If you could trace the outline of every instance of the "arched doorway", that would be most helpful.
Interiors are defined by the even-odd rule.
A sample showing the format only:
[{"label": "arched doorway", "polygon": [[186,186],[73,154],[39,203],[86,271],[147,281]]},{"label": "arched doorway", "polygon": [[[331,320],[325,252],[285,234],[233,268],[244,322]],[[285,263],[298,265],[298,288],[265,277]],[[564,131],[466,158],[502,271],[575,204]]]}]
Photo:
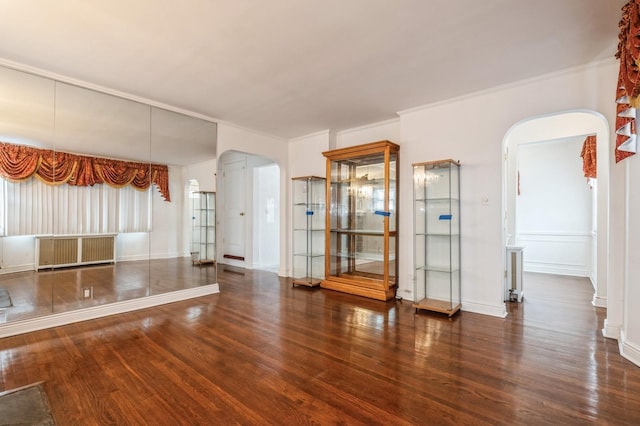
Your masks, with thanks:
[{"label": "arched doorway", "polygon": [[218,227],[219,231],[218,240],[220,249],[218,258],[221,263],[252,269],[264,269],[277,271],[279,266],[280,224],[280,168],[272,159],[236,151],[227,151],[220,156],[218,163]]},{"label": "arched doorway", "polygon": [[[570,267],[561,270],[562,264],[574,266],[581,263],[582,259],[576,260],[575,252],[566,251],[561,247],[579,246],[585,255],[583,268],[588,268],[588,275],[594,287],[593,305],[606,307],[608,262],[607,257],[609,163],[609,131],[607,121],[599,114],[592,111],[568,111],[529,118],[515,124],[507,133],[504,139],[503,194],[504,241],[505,249],[512,244],[526,244],[529,237],[531,257],[543,252],[546,247],[554,247],[550,252],[555,259],[546,264],[556,263],[557,271],[569,271]],[[553,199],[538,194],[533,200],[545,200],[546,204],[537,209],[525,219],[519,216],[518,209],[531,208],[531,199],[526,203],[520,203],[518,192],[525,190],[520,186],[524,177],[519,175],[519,162],[525,163],[529,170],[537,169],[537,173],[528,173],[528,190],[545,186],[539,183],[546,176],[562,176],[554,169],[563,168],[563,159],[554,157],[564,152],[573,152],[566,162],[579,167],[579,151],[575,153],[575,146],[580,146],[586,135],[595,135],[597,139],[597,186],[590,190],[592,200],[591,209],[588,213],[591,229],[587,232],[578,231],[564,232],[552,228],[556,225],[555,218],[543,215],[563,214],[553,212]],[[540,225],[524,236],[526,229],[519,225],[519,218],[527,223]],[[510,286],[509,277],[505,277],[505,295]],[[567,260],[558,261],[557,254],[567,255]],[[539,163],[544,158],[549,159],[548,163]],[[525,270],[533,264],[525,262]],[[540,267],[545,261],[537,259]],[[550,232],[541,231],[549,226]],[[527,246],[523,256],[527,258]],[[587,191],[585,179],[583,190]]]}]

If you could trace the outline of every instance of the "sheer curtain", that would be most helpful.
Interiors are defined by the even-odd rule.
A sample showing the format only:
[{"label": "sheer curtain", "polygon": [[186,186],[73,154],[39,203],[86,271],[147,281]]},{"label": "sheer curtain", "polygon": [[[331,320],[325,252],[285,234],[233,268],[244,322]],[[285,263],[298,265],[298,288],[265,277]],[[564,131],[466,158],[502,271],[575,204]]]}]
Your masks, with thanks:
[{"label": "sheer curtain", "polygon": [[35,177],[21,182],[13,182],[2,180],[0,187],[0,196],[2,208],[0,215],[0,235],[10,236],[23,235],[46,235],[120,233],[150,231],[151,219],[151,189],[140,191],[128,186],[121,188],[114,188],[107,185],[98,185],[82,187],[67,185],[52,186],[45,184]]}]

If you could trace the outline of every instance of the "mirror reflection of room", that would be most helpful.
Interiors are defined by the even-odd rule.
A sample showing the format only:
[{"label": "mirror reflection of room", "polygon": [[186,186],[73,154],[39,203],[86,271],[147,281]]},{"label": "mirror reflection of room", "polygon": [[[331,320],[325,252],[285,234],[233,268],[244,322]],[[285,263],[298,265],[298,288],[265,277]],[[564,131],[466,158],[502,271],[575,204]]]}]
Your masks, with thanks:
[{"label": "mirror reflection of room", "polygon": [[[193,216],[189,180],[200,177],[202,187],[212,194],[216,183],[198,170],[215,170],[216,124],[173,111],[18,70],[0,67],[0,289],[0,322],[10,322],[167,293],[216,283],[215,252],[207,253],[208,262],[192,262]],[[187,154],[179,149],[185,139],[197,148]]]}]

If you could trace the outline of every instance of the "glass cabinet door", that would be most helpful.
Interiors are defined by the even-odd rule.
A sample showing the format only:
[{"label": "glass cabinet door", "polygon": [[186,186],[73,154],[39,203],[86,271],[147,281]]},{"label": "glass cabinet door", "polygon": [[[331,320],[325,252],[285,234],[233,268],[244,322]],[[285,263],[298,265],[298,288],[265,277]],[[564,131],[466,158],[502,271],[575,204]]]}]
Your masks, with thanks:
[{"label": "glass cabinet door", "polygon": [[341,149],[324,153],[328,160],[327,170],[329,178],[327,183],[330,209],[327,218],[327,240],[326,279],[322,282],[324,287],[387,301],[395,295],[397,269],[396,265],[397,241],[396,235],[397,225],[397,178],[398,146],[387,141],[376,143]]}]

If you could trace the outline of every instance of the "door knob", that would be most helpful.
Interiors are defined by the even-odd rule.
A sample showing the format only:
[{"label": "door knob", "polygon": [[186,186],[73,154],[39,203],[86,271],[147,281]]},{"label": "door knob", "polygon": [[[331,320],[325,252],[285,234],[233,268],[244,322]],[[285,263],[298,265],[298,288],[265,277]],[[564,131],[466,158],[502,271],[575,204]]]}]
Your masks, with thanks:
[{"label": "door knob", "polygon": [[240,212],[240,216],[244,216],[244,212]]}]

